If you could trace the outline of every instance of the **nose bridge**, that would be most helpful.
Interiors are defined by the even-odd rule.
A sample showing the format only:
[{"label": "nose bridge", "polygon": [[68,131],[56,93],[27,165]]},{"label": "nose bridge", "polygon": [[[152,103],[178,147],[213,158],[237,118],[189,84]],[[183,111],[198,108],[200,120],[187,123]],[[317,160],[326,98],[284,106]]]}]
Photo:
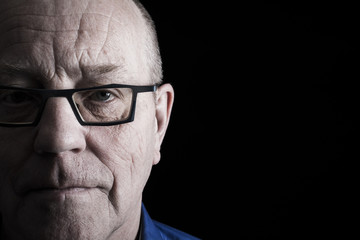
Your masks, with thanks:
[{"label": "nose bridge", "polygon": [[34,147],[37,152],[45,152],[58,153],[66,151],[79,151],[85,148],[84,130],[78,121],[74,113],[70,103],[66,97],[54,96],[48,98],[45,104],[40,121],[37,127],[37,134]]},{"label": "nose bridge", "polygon": [[47,97],[46,101],[44,104],[40,118],[40,123],[44,121],[50,122],[53,123],[57,122],[61,123],[62,118],[67,118],[73,116],[75,120],[76,118],[75,114],[73,111],[70,101],[67,96],[62,95],[55,92],[56,93],[52,95]]}]

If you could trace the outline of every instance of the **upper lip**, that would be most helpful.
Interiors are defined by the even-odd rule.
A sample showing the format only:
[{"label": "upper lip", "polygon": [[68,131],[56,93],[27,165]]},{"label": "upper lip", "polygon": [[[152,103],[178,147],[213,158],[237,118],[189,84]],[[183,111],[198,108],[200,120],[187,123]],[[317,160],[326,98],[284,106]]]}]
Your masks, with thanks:
[{"label": "upper lip", "polygon": [[[80,165],[85,164],[78,159],[73,159],[62,157],[57,157],[53,159],[41,159],[33,158],[27,161],[25,165],[12,175],[11,180],[12,187],[16,194],[22,196],[32,192],[50,190],[67,190],[77,188],[97,188],[106,193],[108,193],[112,187],[112,181],[113,183],[112,175],[107,173],[105,169],[95,165],[88,165],[86,169]],[[71,161],[74,161],[79,160],[79,164],[67,164]]]},{"label": "upper lip", "polygon": [[47,173],[46,176],[39,174],[34,176],[30,174],[25,174],[27,175],[22,175],[16,178],[13,182],[13,188],[16,194],[22,196],[26,195],[30,193],[41,191],[62,190],[69,190],[79,188],[85,189],[98,188],[106,193],[107,186],[106,184],[102,184],[102,180],[92,175],[91,179],[84,179],[73,177],[64,178],[60,181],[55,177],[50,177]]}]

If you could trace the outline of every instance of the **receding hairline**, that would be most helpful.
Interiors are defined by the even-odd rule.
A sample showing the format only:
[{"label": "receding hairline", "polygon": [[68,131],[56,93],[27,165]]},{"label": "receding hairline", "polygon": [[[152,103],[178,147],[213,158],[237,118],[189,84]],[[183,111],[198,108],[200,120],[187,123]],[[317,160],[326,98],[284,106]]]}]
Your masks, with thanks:
[{"label": "receding hairline", "polygon": [[161,59],[159,45],[156,30],[155,24],[150,14],[139,0],[131,0],[136,6],[139,10],[143,18],[145,23],[145,27],[147,28],[147,35],[148,39],[147,40],[149,45],[147,47],[147,53],[149,58],[150,64],[151,77],[154,83],[161,83],[163,79],[162,65],[162,61]]}]

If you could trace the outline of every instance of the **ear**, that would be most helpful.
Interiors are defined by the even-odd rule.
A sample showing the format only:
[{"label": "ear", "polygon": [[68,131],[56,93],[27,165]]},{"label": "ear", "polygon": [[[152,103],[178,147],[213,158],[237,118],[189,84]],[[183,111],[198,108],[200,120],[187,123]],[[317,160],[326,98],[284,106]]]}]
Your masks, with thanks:
[{"label": "ear", "polygon": [[160,155],[161,157],[160,151],[161,145],[165,135],[169,122],[172,108],[174,99],[174,91],[173,87],[169,84],[163,84],[157,89],[156,98],[156,118],[155,141],[155,155],[153,165],[157,164],[160,160]]}]

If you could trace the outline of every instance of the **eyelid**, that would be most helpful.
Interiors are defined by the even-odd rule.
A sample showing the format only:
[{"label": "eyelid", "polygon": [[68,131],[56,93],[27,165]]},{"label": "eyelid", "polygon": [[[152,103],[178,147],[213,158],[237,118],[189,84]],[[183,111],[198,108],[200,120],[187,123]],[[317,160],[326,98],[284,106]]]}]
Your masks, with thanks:
[{"label": "eyelid", "polygon": [[108,92],[117,97],[121,99],[124,99],[125,97],[122,91],[117,88],[103,88],[99,89],[95,89],[90,92],[96,93],[99,92]]},{"label": "eyelid", "polygon": [[[123,93],[120,89],[114,88],[114,91],[111,91],[111,93],[114,92],[119,93],[117,95],[120,99],[124,99],[125,97]],[[118,91],[115,91],[116,90]]]},{"label": "eyelid", "polygon": [[79,94],[79,97],[81,97],[81,99],[85,99],[91,97],[95,94],[101,92],[109,92],[112,96],[122,100],[126,98],[125,97],[124,95],[121,91],[117,91],[116,92],[117,88],[101,88],[99,89],[85,90],[83,91],[75,92],[75,96]]}]

